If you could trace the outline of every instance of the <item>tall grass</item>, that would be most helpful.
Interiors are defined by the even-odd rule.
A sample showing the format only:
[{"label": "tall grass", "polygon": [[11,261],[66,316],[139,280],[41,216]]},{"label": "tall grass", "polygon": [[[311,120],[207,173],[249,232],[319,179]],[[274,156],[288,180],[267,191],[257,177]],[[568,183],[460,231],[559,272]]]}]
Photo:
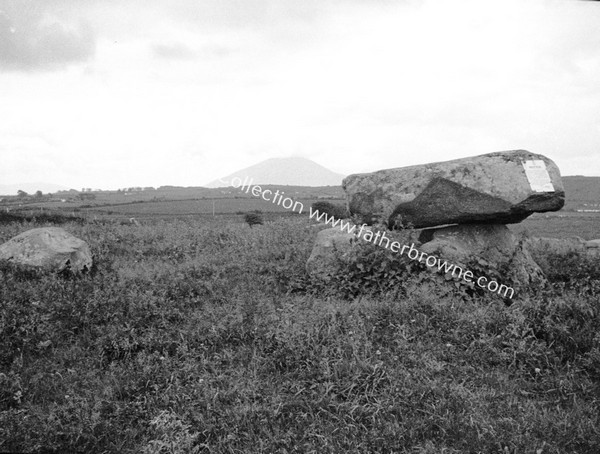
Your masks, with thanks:
[{"label": "tall grass", "polygon": [[[600,444],[600,319],[597,288],[600,275],[574,271],[567,285],[557,259],[552,287],[519,297],[509,308],[490,294],[474,295],[456,288],[453,283],[398,271],[393,286],[371,285],[374,261],[366,261],[350,280],[338,276],[327,288],[310,280],[304,269],[315,235],[300,218],[288,218],[258,226],[175,220],[139,226],[112,224],[65,224],[67,230],[90,243],[97,264],[89,275],[68,278],[0,264],[0,451],[49,452],[120,452],[171,453],[203,452],[434,453],[491,452],[596,453]],[[37,223],[2,225],[0,240],[4,240]]]}]

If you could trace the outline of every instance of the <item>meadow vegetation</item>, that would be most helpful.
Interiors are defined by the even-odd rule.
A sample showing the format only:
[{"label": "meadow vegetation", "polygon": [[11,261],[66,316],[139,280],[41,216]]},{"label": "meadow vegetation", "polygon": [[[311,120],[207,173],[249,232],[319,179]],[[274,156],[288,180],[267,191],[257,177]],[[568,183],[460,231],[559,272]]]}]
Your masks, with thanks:
[{"label": "meadow vegetation", "polygon": [[[510,306],[490,292],[475,292],[435,274],[392,260],[382,247],[361,248],[357,263],[343,265],[338,273],[318,282],[310,280],[304,268],[316,234],[303,216],[279,218],[251,228],[241,221],[225,223],[219,219],[154,221],[131,226],[115,222],[90,223],[66,222],[62,227],[90,244],[96,260],[92,272],[82,276],[59,276],[0,263],[0,452],[283,453],[597,453],[600,446],[600,262],[579,257],[546,257],[552,270],[549,286],[516,295]],[[1,224],[0,243],[29,228],[47,225],[48,219]]]}]

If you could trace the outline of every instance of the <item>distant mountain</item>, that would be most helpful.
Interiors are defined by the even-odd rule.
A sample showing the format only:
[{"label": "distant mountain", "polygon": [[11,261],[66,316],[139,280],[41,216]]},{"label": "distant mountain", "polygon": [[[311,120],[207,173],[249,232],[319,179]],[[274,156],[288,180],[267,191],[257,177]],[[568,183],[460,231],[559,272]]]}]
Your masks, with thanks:
[{"label": "distant mountain", "polygon": [[206,186],[210,188],[230,186],[232,179],[239,178],[243,182],[245,178],[252,179],[252,184],[294,185],[295,186],[340,186],[344,175],[333,172],[309,159],[298,157],[291,157],[289,158],[271,158],[209,183]]},{"label": "distant mountain", "polygon": [[36,191],[40,190],[44,194],[57,192],[63,190],[69,190],[69,188],[64,186],[50,183],[40,182],[34,182],[32,183],[6,184],[0,184],[0,195],[17,195],[18,190],[22,190],[30,194],[35,194]]}]

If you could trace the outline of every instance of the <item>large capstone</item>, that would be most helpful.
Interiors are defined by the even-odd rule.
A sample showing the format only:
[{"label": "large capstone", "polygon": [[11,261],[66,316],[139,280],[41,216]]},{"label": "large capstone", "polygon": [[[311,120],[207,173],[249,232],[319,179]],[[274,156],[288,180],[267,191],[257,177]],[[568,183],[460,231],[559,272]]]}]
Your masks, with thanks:
[{"label": "large capstone", "polygon": [[367,224],[382,223],[391,228],[411,226],[416,228],[465,223],[491,223],[502,224],[519,222],[535,212],[557,211],[564,206],[564,191],[559,170],[555,163],[544,156],[523,150],[492,153],[463,159],[377,171],[372,173],[350,175],[342,181],[351,214],[357,215]]},{"label": "large capstone", "polygon": [[0,260],[5,260],[22,265],[57,272],[68,270],[74,272],[89,271],[92,266],[92,256],[88,244],[84,241],[57,227],[43,227],[26,231],[14,237],[0,246]]}]

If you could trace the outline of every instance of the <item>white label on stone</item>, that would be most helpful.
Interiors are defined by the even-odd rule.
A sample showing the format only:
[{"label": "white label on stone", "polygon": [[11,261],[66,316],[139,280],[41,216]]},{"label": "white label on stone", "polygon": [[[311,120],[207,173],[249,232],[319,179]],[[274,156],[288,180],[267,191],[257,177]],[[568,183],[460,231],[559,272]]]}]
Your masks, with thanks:
[{"label": "white label on stone", "polygon": [[555,190],[545,164],[544,160],[528,160],[523,162],[524,170],[532,190],[535,192],[553,192]]}]

